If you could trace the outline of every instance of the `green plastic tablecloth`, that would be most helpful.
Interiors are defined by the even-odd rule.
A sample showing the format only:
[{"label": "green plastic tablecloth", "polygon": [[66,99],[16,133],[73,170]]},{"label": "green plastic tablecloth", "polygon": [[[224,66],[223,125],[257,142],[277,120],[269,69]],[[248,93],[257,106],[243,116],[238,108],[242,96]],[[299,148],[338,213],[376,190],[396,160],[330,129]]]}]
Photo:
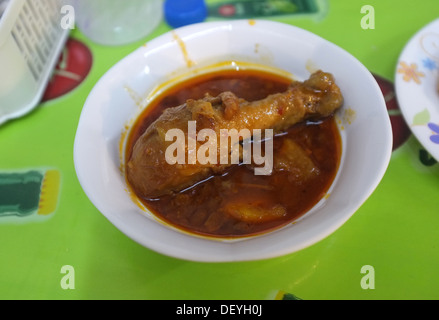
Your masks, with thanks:
[{"label": "green plastic tablecloth", "polygon": [[[282,257],[259,261],[214,264],[184,261],[165,256],[145,248],[125,236],[98,211],[86,196],[77,180],[73,160],[73,145],[77,125],[84,102],[95,84],[112,65],[151,39],[172,29],[163,21],[150,35],[138,42],[118,47],[107,47],[94,44],[77,29],[72,31],[71,38],[85,44],[92,53],[92,67],[84,81],[71,91],[57,98],[44,101],[31,113],[19,119],[8,122],[0,127],[0,185],[18,188],[14,193],[18,198],[24,180],[39,183],[46,176],[40,195],[49,199],[41,214],[21,208],[22,216],[0,215],[0,299],[269,299],[282,298],[282,293],[290,293],[302,299],[439,299],[439,166],[412,135],[406,136],[393,152],[387,172],[376,190],[347,223],[327,238],[308,248]],[[375,75],[393,84],[398,57],[407,41],[421,28],[439,16],[438,0],[413,1],[370,0],[366,1],[328,0],[318,1],[319,13],[260,17],[254,10],[254,17],[282,21],[308,30],[340,46],[356,57]],[[366,15],[360,11],[364,5],[371,5],[375,12],[375,29],[362,29],[361,20]],[[0,203],[11,201],[0,194]],[[222,1],[209,1],[212,6]]]}]

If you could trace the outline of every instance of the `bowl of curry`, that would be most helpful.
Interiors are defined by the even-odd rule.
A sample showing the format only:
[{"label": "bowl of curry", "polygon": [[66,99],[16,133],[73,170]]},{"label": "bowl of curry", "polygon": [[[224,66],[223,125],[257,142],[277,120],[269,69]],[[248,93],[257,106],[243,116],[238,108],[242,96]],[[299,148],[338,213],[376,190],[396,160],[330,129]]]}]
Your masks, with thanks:
[{"label": "bowl of curry", "polygon": [[303,249],[325,238],[342,226],[368,198],[383,177],[390,158],[392,140],[389,119],[380,89],[367,69],[346,51],[307,31],[280,23],[256,20],[201,23],[174,30],[152,40],[119,62],[102,77],[88,97],[81,115],[75,140],[74,152],[75,168],[82,187],[93,204],[124,234],[148,248],[169,256],[194,261],[217,262],[266,259]]}]

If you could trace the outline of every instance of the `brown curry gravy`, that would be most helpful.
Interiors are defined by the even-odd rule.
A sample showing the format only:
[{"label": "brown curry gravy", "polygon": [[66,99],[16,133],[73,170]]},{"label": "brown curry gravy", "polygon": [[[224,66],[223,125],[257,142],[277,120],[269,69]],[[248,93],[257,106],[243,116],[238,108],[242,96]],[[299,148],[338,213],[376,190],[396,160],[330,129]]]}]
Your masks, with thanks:
[{"label": "brown curry gravy", "polygon": [[[270,176],[258,176],[254,174],[254,168],[244,165],[236,165],[221,175],[211,177],[177,194],[164,196],[152,201],[138,197],[142,204],[162,220],[175,227],[188,232],[206,236],[223,237],[227,238],[254,235],[267,232],[292,222],[308,211],[325,196],[336,175],[341,155],[341,140],[334,116],[315,122],[308,122],[295,125],[286,132],[275,136],[273,146],[273,158],[276,163],[276,156],[286,139],[290,139],[302,147],[319,169],[319,174],[311,179],[300,181],[287,172],[274,170]],[[231,91],[238,96],[249,101],[260,100],[271,94],[285,91],[292,80],[279,75],[259,70],[244,70],[221,70],[198,76],[174,85],[156,97],[136,121],[128,138],[125,158],[129,159],[134,144],[152,122],[157,119],[165,108],[181,105],[188,99],[200,99],[207,93],[213,96],[225,91]],[[279,206],[284,207],[286,213],[275,219],[262,219],[256,223],[239,220],[224,212],[223,207],[234,202],[244,203],[250,206],[261,209]]]}]

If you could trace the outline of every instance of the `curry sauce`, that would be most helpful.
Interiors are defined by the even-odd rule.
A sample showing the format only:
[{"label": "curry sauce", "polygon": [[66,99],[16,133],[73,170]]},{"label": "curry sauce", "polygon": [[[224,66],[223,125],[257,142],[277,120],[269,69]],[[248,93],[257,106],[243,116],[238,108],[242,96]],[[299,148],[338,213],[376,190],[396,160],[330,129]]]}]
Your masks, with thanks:
[{"label": "curry sauce", "polygon": [[[153,199],[145,199],[132,187],[134,193],[145,206],[158,217],[171,225],[188,232],[209,236],[231,238],[259,234],[278,228],[294,221],[308,211],[325,196],[336,175],[341,155],[341,141],[338,129],[333,116],[321,119],[299,123],[281,132],[276,132],[273,141],[273,170],[271,175],[254,175],[254,164],[237,164],[218,174],[214,174],[179,192],[169,194]],[[198,76],[181,82],[166,90],[154,99],[137,120],[129,134],[125,159],[130,158],[135,142],[150,125],[168,108],[184,104],[189,99],[201,99],[207,94],[214,96],[226,91],[231,91],[237,96],[248,101],[260,100],[271,94],[285,91],[291,83],[291,79],[261,70],[239,70],[221,70]]]}]

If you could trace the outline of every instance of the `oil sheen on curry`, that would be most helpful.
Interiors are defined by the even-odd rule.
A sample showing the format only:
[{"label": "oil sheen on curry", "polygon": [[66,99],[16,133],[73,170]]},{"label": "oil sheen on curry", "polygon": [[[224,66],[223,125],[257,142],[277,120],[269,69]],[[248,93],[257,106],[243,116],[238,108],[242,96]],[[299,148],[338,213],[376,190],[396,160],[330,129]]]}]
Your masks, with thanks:
[{"label": "oil sheen on curry", "polygon": [[[261,234],[291,223],[318,203],[326,194],[336,175],[341,155],[341,141],[333,113],[343,105],[343,97],[332,74],[318,71],[302,82],[292,80],[280,75],[260,70],[240,69],[214,71],[175,84],[156,97],[136,121],[128,138],[125,170],[127,181],[134,194],[149,210],[166,223],[190,233],[221,238],[233,238]],[[272,168],[269,174],[255,174],[255,169],[262,165],[254,161],[242,161],[244,140],[239,141],[239,162],[189,163],[170,163],[165,156],[167,148],[175,142],[165,138],[165,133],[174,128],[181,129],[187,139],[191,134],[187,123],[196,121],[196,133],[208,128],[220,135],[221,129],[249,130],[250,131],[272,129],[273,137],[262,136],[259,141],[262,156],[268,150],[261,141],[271,138]],[[251,136],[245,143],[257,144]],[[189,157],[190,149],[186,145],[186,161]],[[201,146],[204,142],[197,141],[197,146]]]}]

